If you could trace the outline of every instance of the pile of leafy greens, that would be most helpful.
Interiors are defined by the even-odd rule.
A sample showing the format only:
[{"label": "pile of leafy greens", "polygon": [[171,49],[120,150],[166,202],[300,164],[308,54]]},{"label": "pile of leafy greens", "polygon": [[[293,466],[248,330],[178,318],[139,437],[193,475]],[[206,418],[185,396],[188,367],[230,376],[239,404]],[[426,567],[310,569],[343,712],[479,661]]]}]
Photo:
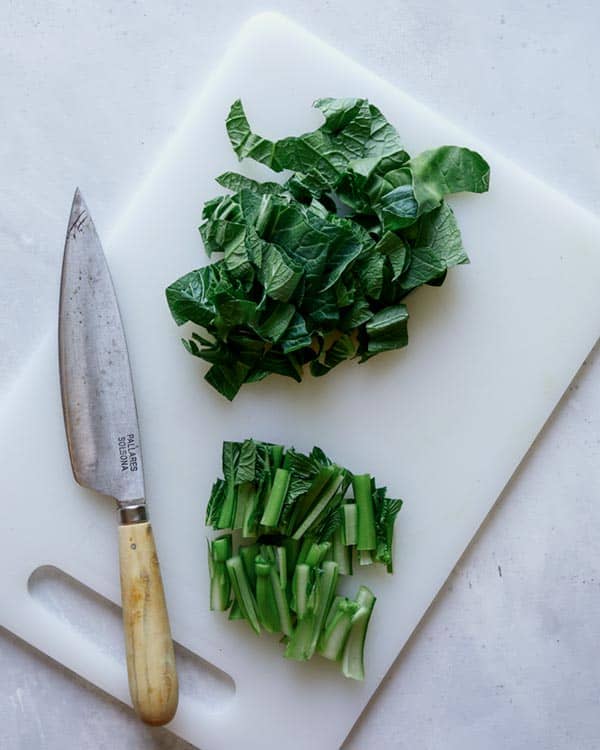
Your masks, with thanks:
[{"label": "pile of leafy greens", "polygon": [[443,196],[463,191],[486,192],[489,184],[489,165],[477,152],[457,146],[444,146],[409,157],[394,127],[365,99],[324,99],[314,102],[326,120],[313,132],[272,142],[252,132],[240,100],[233,103],[226,122],[229,139],[239,159],[251,158],[277,172],[292,170],[285,183],[259,182],[229,171],[216,180],[231,193],[206,202],[200,231],[208,255],[222,254],[218,261],[187,274],[167,288],[168,303],[177,325],[191,322],[206,330],[183,341],[188,351],[212,364],[205,379],[230,401],[244,384],[257,381],[274,372],[300,381],[306,363],[314,376],[324,375],[344,360],[357,357],[363,362],[382,352],[403,347],[408,343],[406,296],[421,284],[442,285],[449,267],[468,262],[455,217]]},{"label": "pile of leafy greens", "polygon": [[224,442],[222,456],[223,477],[214,483],[206,510],[206,525],[222,533],[208,542],[211,610],[228,611],[230,620],[244,620],[257,635],[262,631],[282,634],[285,658],[307,661],[316,653],[340,663],[344,676],[359,680],[364,678],[364,648],[368,625],[377,598],[367,586],[360,586],[353,599],[338,594],[339,576],[352,576],[355,560],[362,566],[380,563],[393,573],[393,536],[395,519],[402,506],[402,500],[388,497],[386,487],[379,487],[369,474],[355,474],[336,464],[317,446],[308,455],[283,446],[248,439],[243,442]]}]

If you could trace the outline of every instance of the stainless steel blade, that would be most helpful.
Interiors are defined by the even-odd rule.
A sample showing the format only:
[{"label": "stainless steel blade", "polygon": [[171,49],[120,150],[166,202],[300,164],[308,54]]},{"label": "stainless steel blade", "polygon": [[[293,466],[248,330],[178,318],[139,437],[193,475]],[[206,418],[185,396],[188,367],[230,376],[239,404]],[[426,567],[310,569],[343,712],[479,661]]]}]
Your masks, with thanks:
[{"label": "stainless steel blade", "polygon": [[74,476],[79,484],[115,498],[119,504],[138,504],[144,501],[144,487],[138,421],[126,342],[116,296],[103,250],[88,209],[78,189],[74,197],[65,244],[60,295],[59,330],[59,353],[61,389],[67,439]]}]

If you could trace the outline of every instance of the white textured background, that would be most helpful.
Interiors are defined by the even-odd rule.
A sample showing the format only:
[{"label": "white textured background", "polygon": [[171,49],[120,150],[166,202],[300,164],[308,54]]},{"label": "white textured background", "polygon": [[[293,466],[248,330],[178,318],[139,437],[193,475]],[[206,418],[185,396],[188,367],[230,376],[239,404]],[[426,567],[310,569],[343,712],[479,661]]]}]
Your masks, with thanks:
[{"label": "white textured background", "polygon": [[[6,398],[24,360],[55,315],[59,264],[68,209],[75,183],[83,187],[101,234],[105,235],[241,23],[259,10],[280,10],[369,67],[469,129],[600,216],[600,5],[593,0],[566,2],[392,0],[331,2],[324,0],[180,2],[2,0],[0,6],[0,397]],[[600,352],[593,352],[555,414],[346,743],[345,748],[380,750],[598,750],[600,746],[600,416]],[[184,750],[190,747],[166,732],[143,727],[130,712],[0,629],[0,750]]]}]

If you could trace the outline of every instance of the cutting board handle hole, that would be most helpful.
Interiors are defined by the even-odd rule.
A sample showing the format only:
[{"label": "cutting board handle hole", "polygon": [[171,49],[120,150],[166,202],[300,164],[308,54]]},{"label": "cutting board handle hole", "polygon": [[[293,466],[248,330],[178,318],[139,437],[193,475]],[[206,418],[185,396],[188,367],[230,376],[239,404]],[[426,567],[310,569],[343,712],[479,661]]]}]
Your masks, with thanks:
[{"label": "cutting board handle hole", "polygon": [[[31,574],[28,581],[28,591],[32,598],[51,614],[65,623],[66,627],[73,629],[90,641],[104,654],[125,664],[121,608],[55,566],[46,565],[36,568]],[[235,694],[235,683],[229,675],[175,641],[175,651],[181,694],[215,712],[222,710]]]}]

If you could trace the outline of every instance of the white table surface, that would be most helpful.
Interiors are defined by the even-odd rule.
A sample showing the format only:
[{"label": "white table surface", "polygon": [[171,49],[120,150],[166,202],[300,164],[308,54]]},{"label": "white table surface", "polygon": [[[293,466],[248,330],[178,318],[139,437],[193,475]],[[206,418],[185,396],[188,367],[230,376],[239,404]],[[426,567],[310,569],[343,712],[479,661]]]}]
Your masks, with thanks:
[{"label": "white table surface", "polygon": [[[594,0],[567,2],[392,0],[363,2],[229,0],[225,3],[193,1],[4,0],[0,7],[0,396],[9,397],[20,367],[55,314],[59,264],[69,203],[75,183],[83,188],[101,233],[106,233],[240,24],[259,10],[281,10],[356,59],[463,125],[600,216],[600,48],[597,42],[600,7]],[[597,648],[600,617],[600,352],[593,352],[540,437],[347,741],[345,748],[416,750],[596,750],[600,745],[600,661]],[[5,750],[183,750],[189,746],[166,732],[143,727],[129,711],[7,633],[0,630],[0,749]]]}]

